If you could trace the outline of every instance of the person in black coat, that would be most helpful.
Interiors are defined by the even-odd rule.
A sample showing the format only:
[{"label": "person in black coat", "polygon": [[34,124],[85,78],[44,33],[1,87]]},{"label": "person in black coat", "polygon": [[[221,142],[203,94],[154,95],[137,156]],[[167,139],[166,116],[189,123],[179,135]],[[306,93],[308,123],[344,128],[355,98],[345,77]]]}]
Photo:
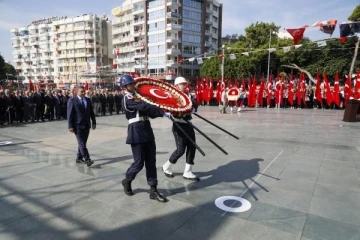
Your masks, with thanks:
[{"label": "person in black coat", "polygon": [[91,127],[94,131],[96,128],[96,121],[95,116],[91,102],[89,98],[85,97],[85,91],[83,87],[79,87],[77,90],[77,95],[69,99],[67,107],[67,111],[68,127],[69,131],[75,134],[78,144],[78,149],[76,161],[77,163],[81,163],[85,162],[89,168],[94,162],[91,159],[88,150],[86,146],[89,135],[90,129]]},{"label": "person in black coat", "polygon": [[34,97],[36,105],[36,114],[35,118],[37,121],[38,122],[40,118],[42,121],[46,121],[44,120],[45,110],[45,97],[44,90],[40,90],[42,91],[38,91],[35,95],[34,93]]},{"label": "person in black coat", "polygon": [[32,97],[29,91],[26,91],[24,97],[23,95],[24,111],[24,118],[25,122],[29,122],[27,121],[31,120],[31,122],[34,122],[35,116],[35,104],[33,96]]},{"label": "person in black coat", "polygon": [[132,150],[134,161],[127,171],[126,173],[126,177],[122,182],[125,194],[129,196],[133,196],[133,192],[131,188],[131,183],[135,178],[137,174],[141,171],[145,163],[146,171],[146,176],[148,184],[150,187],[150,199],[156,200],[160,202],[165,202],[168,200],[158,192],[157,187],[158,181],[157,181],[156,158],[156,148],[155,139],[149,118],[166,117],[171,117],[171,113],[166,113],[157,106],[146,103],[146,102],[136,98],[135,91],[135,83],[132,77],[128,75],[123,75],[120,79],[120,86],[127,92],[123,100],[126,117],[129,121],[128,130],[128,135],[126,140],[126,144],[130,144]]},{"label": "person in black coat", "polygon": [[106,102],[107,102],[110,115],[112,115],[112,114],[114,110],[114,97],[112,93],[110,93],[112,92],[108,93],[106,100]]},{"label": "person in black coat", "polygon": [[114,98],[115,106],[116,114],[119,114],[121,110],[121,106],[123,95],[120,95],[118,90],[117,92],[116,90]]},{"label": "person in black coat", "polygon": [[99,96],[100,103],[101,109],[101,115],[104,116],[106,115],[106,110],[107,100],[106,91],[104,90],[102,90],[102,92]]},{"label": "person in black coat", "polygon": [[22,123],[24,119],[24,109],[23,96],[22,98],[21,93],[18,89],[16,92],[15,90],[15,94],[13,98],[14,99],[15,117],[15,118],[18,123]]},{"label": "person in black coat", "polygon": [[54,112],[55,104],[54,97],[51,91],[52,90],[48,90],[46,95],[45,98],[46,109],[45,114],[49,121],[55,120],[54,119]]},{"label": "person in black coat", "polygon": [[14,96],[11,93],[9,89],[5,90],[4,103],[5,101],[5,107],[7,111],[6,117],[7,121],[9,124],[13,124],[13,122],[15,118],[15,112],[14,108],[15,104]]}]

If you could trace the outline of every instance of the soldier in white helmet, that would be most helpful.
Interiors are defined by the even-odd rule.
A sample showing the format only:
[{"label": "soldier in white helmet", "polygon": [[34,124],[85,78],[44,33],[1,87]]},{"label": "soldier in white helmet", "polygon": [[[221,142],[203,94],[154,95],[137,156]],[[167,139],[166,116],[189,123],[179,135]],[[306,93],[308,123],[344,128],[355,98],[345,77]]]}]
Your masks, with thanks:
[{"label": "soldier in white helmet", "polygon": [[[179,158],[183,156],[186,150],[186,163],[183,178],[189,180],[194,181],[198,181],[200,180],[197,176],[192,173],[192,166],[194,165],[194,161],[196,149],[194,145],[189,141],[177,127],[173,123],[172,129],[175,139],[177,149],[173,152],[168,161],[162,167],[164,172],[167,177],[172,178],[174,177],[173,173],[171,169],[172,164],[176,164]],[[195,143],[195,134],[193,126],[189,124],[184,120],[192,121],[191,113],[180,118],[173,117],[173,118]],[[179,90],[185,92],[187,83],[186,79],[182,77],[177,77],[174,84]],[[197,104],[195,99],[189,94],[190,99],[191,98],[193,106],[193,112],[197,108]]]}]

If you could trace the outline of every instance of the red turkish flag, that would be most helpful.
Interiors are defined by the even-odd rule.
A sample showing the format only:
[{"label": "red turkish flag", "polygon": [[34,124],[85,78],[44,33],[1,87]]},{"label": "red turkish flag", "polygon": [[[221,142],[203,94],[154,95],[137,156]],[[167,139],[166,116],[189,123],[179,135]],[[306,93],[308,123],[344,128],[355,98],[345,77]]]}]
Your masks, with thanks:
[{"label": "red turkish flag", "polygon": [[325,88],[326,100],[329,106],[333,101],[332,96],[332,95],[329,83],[327,77],[326,73],[324,71],[323,77],[324,75],[324,82],[325,86],[324,86]]},{"label": "red turkish flag", "polygon": [[259,106],[262,106],[263,104],[263,92],[265,88],[264,77],[264,75],[261,80],[260,88],[258,94],[258,102]]},{"label": "red turkish flag", "polygon": [[218,79],[217,82],[217,90],[216,88],[217,92],[217,96],[216,94],[217,102],[218,103],[220,103],[221,99],[221,92],[220,83]]},{"label": "red turkish flag", "polygon": [[336,73],[334,87],[334,94],[333,96],[334,102],[339,108],[340,106],[340,98],[339,91],[340,93],[339,84],[339,77],[338,73]]},{"label": "red turkish flag", "polygon": [[[347,78],[344,89],[345,100],[348,100],[352,95],[352,90],[351,79],[350,74]],[[346,101],[344,101],[344,102],[346,106]]]},{"label": "red turkish flag", "polygon": [[301,40],[303,37],[305,31],[308,26],[308,25],[305,26],[300,28],[294,29],[286,29],[290,34],[293,38],[293,40],[294,44],[298,44],[296,43]]},{"label": "red turkish flag", "polygon": [[315,96],[317,101],[321,104],[322,104],[322,100],[321,87],[321,82],[319,72],[317,72],[316,77],[316,83]]}]

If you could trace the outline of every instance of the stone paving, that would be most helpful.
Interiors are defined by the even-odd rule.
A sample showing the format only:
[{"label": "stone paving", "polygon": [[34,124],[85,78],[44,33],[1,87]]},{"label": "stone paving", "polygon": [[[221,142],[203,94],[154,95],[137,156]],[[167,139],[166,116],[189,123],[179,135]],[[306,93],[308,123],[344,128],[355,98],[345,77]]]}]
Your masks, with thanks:
[{"label": "stone paving", "polygon": [[[341,240],[360,239],[360,156],[359,123],[342,123],[343,111],[323,110],[246,109],[240,113],[221,115],[216,107],[200,107],[198,113],[239,136],[241,140],[236,140],[194,116],[193,122],[230,154],[226,156],[201,136],[197,135],[198,145],[207,153],[204,158],[198,151],[194,171],[203,179],[195,184],[182,179],[184,159],[180,159],[173,169],[176,175],[173,179],[166,178],[160,168],[174,149],[175,145],[171,130],[171,122],[166,119],[156,119],[151,121],[156,136],[159,185],[160,191],[169,197],[169,202],[165,204],[149,201],[144,170],[133,183],[134,197],[124,196],[121,185],[125,172],[132,161],[131,149],[125,142],[127,123],[123,115],[97,118],[98,128],[91,132],[88,147],[94,163],[92,168],[75,163],[76,145],[75,137],[67,131],[67,125],[65,121],[20,125],[0,129],[0,141],[10,141],[14,144],[0,146],[0,239],[104,239],[129,239],[133,240],[160,239],[178,240],[225,239],[264,239]],[[233,213],[219,209],[214,203],[216,199],[225,196],[240,196],[251,203],[251,208],[246,212]],[[223,204],[234,209],[241,207],[239,201],[228,200]]]}]

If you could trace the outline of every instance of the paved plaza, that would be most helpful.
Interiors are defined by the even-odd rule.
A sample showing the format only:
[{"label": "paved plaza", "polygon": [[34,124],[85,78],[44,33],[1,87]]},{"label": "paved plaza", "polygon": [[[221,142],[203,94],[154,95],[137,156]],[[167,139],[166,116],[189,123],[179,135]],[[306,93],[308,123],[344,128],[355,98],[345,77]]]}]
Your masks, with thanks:
[{"label": "paved plaza", "polygon": [[[359,123],[342,123],[343,111],[329,110],[261,109],[246,109],[240,113],[219,114],[217,107],[199,107],[199,114],[209,119],[238,136],[237,140],[195,117],[193,122],[227,151],[230,155],[225,155],[200,135],[196,135],[198,144],[206,153],[205,158],[197,151],[194,170],[202,181],[194,183],[182,179],[185,162],[184,158],[180,159],[173,169],[176,174],[175,178],[166,178],[160,168],[176,147],[171,130],[171,122],[167,119],[152,119],[152,125],[156,136],[159,190],[169,197],[169,202],[164,204],[149,200],[144,169],[133,183],[134,197],[128,197],[123,193],[121,182],[127,169],[132,162],[131,146],[126,145],[127,123],[123,115],[98,117],[97,129],[90,133],[88,148],[95,163],[91,168],[75,163],[76,153],[76,137],[67,131],[67,121],[57,121],[0,128],[0,142],[8,141],[13,143],[0,146],[0,239],[72,239],[187,240],[219,239],[250,240],[260,239],[271,240],[311,239],[360,240],[360,152]],[[249,210],[241,212],[228,212],[240,209],[245,205],[235,200],[223,201],[230,210],[224,211],[215,204],[215,200],[225,196],[240,197],[252,203]]]}]

